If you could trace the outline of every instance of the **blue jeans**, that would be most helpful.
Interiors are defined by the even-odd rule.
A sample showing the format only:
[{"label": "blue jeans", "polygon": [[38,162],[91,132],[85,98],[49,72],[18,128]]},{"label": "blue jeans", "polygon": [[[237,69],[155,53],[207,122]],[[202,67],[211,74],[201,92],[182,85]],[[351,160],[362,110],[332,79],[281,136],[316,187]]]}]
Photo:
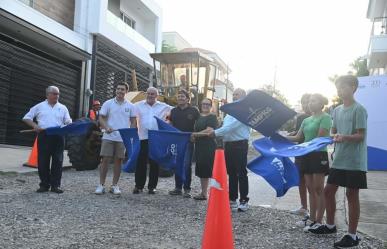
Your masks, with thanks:
[{"label": "blue jeans", "polygon": [[175,173],[175,188],[181,190],[183,186],[184,188],[184,190],[190,190],[191,188],[191,183],[192,169],[191,164],[192,166],[192,162],[193,148],[194,148],[193,143],[189,142],[187,146],[186,155],[185,153],[184,162],[185,172],[186,178],[184,184],[183,183],[180,178]]}]

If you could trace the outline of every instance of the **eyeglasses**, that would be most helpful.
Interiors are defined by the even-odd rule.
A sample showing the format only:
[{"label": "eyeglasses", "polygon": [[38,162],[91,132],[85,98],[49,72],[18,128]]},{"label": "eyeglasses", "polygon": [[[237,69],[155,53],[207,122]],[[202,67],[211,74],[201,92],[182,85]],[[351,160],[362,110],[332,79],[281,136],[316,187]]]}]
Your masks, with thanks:
[{"label": "eyeglasses", "polygon": [[50,94],[55,95],[59,95],[59,93],[54,92],[50,92]]},{"label": "eyeglasses", "polygon": [[209,103],[203,103],[200,105],[205,106],[211,106],[211,104]]}]

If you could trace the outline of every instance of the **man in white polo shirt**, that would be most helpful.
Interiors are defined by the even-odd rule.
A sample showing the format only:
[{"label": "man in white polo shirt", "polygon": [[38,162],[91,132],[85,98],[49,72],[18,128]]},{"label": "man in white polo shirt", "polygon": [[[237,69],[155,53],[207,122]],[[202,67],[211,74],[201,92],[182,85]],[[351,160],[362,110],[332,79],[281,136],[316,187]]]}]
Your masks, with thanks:
[{"label": "man in white polo shirt", "polygon": [[[28,113],[23,117],[23,121],[34,129],[38,134],[38,169],[40,180],[40,187],[36,192],[47,192],[51,186],[51,191],[57,193],[63,193],[63,189],[60,189],[62,173],[64,142],[63,136],[57,135],[47,135],[45,131],[46,128],[66,125],[72,122],[67,107],[58,102],[59,98],[59,89],[55,86],[49,86],[46,90],[47,99],[44,101],[32,107]],[[37,123],[33,122],[34,118],[36,118]],[[50,159],[51,161],[51,169],[50,166]]]},{"label": "man in white polo shirt", "polygon": [[125,157],[125,148],[118,129],[136,127],[136,121],[134,105],[126,100],[125,101],[125,96],[129,89],[129,85],[124,82],[117,84],[116,91],[116,97],[106,101],[103,105],[99,113],[99,120],[101,128],[105,130],[102,140],[101,150],[102,162],[100,166],[100,183],[96,189],[95,194],[101,194],[105,193],[105,182],[108,169],[108,164],[114,156],[113,182],[110,191],[110,192],[116,195],[120,195],[121,191],[117,185],[120,175],[122,162]]},{"label": "man in white polo shirt", "polygon": [[149,161],[150,166],[148,188],[148,194],[155,194],[158,181],[158,177],[159,169],[157,163],[149,158],[148,157],[148,130],[158,130],[157,120],[153,117],[155,116],[161,119],[165,119],[170,112],[173,107],[166,104],[162,102],[157,101],[158,91],[155,87],[148,87],[146,94],[146,100],[140,101],[135,104],[137,113],[138,127],[139,137],[141,141],[141,146],[139,156],[137,161],[137,165],[135,175],[135,187],[133,191],[134,194],[138,194],[143,191],[145,185],[147,172],[147,162]]}]

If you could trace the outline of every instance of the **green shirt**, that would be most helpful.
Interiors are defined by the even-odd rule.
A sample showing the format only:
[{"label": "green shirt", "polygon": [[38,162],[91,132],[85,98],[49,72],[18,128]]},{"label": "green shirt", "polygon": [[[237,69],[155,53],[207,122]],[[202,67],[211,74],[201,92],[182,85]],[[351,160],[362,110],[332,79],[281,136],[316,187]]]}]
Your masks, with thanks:
[{"label": "green shirt", "polygon": [[333,128],[337,129],[337,134],[346,135],[350,135],[355,134],[357,129],[365,129],[365,136],[363,141],[358,143],[354,142],[350,142],[336,143],[333,161],[332,168],[339,169],[348,170],[367,171],[367,150],[366,139],[367,117],[367,112],[365,108],[361,105],[356,102],[354,104],[348,107],[344,107],[344,105],[341,105],[336,108],[333,113]]},{"label": "green shirt", "polygon": [[[311,116],[305,119],[302,123],[300,129],[302,130],[304,137],[304,142],[307,142],[317,137],[320,129],[324,129],[328,132],[324,135],[327,137],[329,136],[329,132],[331,128],[332,122],[331,117],[330,115],[326,113],[322,113],[321,115],[317,116]],[[326,147],[319,150],[322,151],[327,151]]]}]

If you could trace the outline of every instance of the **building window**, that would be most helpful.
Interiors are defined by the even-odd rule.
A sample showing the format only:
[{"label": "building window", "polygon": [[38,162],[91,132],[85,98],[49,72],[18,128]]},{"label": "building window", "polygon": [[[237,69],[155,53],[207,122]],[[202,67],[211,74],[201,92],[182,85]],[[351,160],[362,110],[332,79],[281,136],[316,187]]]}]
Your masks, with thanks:
[{"label": "building window", "polygon": [[31,7],[33,7],[33,0],[18,0],[21,2]]},{"label": "building window", "polygon": [[121,15],[121,19],[129,26],[134,29],[135,29],[136,25],[136,24],[135,20],[134,20],[124,13],[122,12],[120,13]]}]

